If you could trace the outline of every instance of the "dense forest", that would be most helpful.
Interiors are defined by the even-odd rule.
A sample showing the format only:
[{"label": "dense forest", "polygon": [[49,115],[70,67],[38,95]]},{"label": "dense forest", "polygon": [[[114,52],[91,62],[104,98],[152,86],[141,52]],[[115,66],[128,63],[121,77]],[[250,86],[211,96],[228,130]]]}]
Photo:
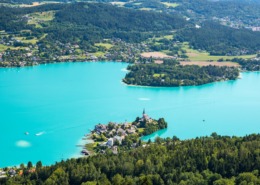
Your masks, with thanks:
[{"label": "dense forest", "polygon": [[133,65],[129,65],[127,69],[131,71],[127,73],[123,81],[127,84],[133,85],[152,86],[163,86],[170,87],[183,86],[200,85],[217,81],[226,80],[232,80],[236,79],[239,75],[239,70],[236,68],[227,67],[207,66],[202,67],[195,65],[187,66],[162,64],[137,64]]},{"label": "dense forest", "polygon": [[231,61],[236,62],[240,65],[242,70],[247,71],[260,71],[260,60],[248,60],[239,58],[235,58]]},{"label": "dense forest", "polygon": [[19,185],[24,184],[29,185],[33,184],[56,185],[69,185],[107,185],[111,184],[120,185],[137,185],[141,184],[152,185],[218,185],[260,185],[260,176],[259,172],[260,166],[260,134],[254,134],[242,137],[238,137],[220,136],[213,132],[210,137],[202,137],[189,140],[180,140],[176,137],[163,139],[157,137],[154,143],[149,142],[144,145],[126,152],[120,152],[116,155],[111,153],[100,154],[86,158],[71,159],[57,163],[51,166],[42,166],[41,162],[38,162],[35,169],[29,161],[27,168],[22,164],[19,170],[24,171],[23,175],[19,175],[0,180],[0,185]]},{"label": "dense forest", "polygon": [[51,34],[47,36],[52,39],[55,38],[63,41],[74,38],[82,39],[86,41],[95,41],[107,38],[118,38],[132,42],[139,42],[150,37],[154,34],[153,32],[170,30],[182,28],[186,25],[185,20],[177,15],[171,15],[152,12],[148,12],[136,11],[124,8],[118,8],[111,5],[99,4],[91,4],[77,3],[66,7],[56,13],[56,18],[53,22],[53,26],[45,31]]},{"label": "dense forest", "polygon": [[235,29],[220,25],[221,24],[210,22],[204,22],[200,28],[191,28],[183,30],[177,34],[176,40],[183,41],[188,41],[193,48],[203,50],[209,51],[211,55],[234,55],[253,54],[258,52],[260,47],[260,32],[255,32],[245,29]]}]

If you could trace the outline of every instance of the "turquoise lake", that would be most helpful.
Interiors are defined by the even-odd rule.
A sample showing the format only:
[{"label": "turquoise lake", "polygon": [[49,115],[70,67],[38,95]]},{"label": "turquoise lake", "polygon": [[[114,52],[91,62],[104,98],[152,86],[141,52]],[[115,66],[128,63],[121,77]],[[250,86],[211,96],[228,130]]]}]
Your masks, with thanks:
[{"label": "turquoise lake", "polygon": [[[147,114],[154,118],[164,117],[168,123],[168,128],[143,139],[153,138],[157,136],[168,137],[175,135],[182,139],[186,139],[209,135],[213,132],[223,135],[233,135],[242,136],[248,134],[260,132],[260,72],[241,73],[242,79],[234,81],[221,82],[195,87],[161,88],[134,87],[124,85],[121,81],[126,72],[127,64],[119,63],[100,63],[69,63],[53,64],[22,68],[0,68],[0,145],[1,149],[0,156],[0,167],[6,166],[17,165],[31,161],[35,163],[40,160],[46,165],[65,159],[79,156],[80,148],[75,145],[85,143],[82,139],[83,135],[88,133],[97,123],[106,123],[110,121],[122,122],[126,121],[133,121],[136,117],[141,115],[144,107]],[[29,135],[24,134],[29,131]]]}]

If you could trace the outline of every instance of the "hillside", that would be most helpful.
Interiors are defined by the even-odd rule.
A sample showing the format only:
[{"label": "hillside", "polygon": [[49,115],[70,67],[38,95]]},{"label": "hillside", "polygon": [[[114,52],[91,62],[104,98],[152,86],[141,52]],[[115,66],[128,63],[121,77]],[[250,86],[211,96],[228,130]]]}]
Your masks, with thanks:
[{"label": "hillside", "polygon": [[4,185],[11,184],[20,184],[69,185],[67,184],[80,185],[112,184],[133,185],[145,184],[154,185],[192,184],[209,185],[220,185],[224,184],[232,185],[236,184],[240,185],[247,184],[260,184],[260,176],[259,172],[260,166],[260,135],[253,134],[245,137],[236,137],[220,136],[214,133],[209,137],[204,137],[188,140],[181,141],[176,137],[163,139],[157,138],[154,143],[148,143],[135,149],[131,149],[127,152],[120,152],[116,155],[111,153],[101,154],[87,158],[71,159],[67,161],[63,161],[51,166],[42,167],[40,162],[37,163],[36,170],[29,161],[28,167],[21,166],[17,171],[22,170],[24,175],[0,179],[0,184]]},{"label": "hillside", "polygon": [[[32,7],[14,7],[0,6],[0,66],[6,67],[9,66],[25,66],[54,61],[76,61],[97,60],[119,60],[126,59],[124,61],[135,60],[136,50],[131,55],[128,51],[131,43],[140,44],[138,51],[145,50],[146,45],[140,45],[142,41],[152,37],[165,35],[174,30],[180,29],[185,27],[187,23],[184,19],[177,15],[169,15],[164,13],[146,12],[116,7],[111,5],[99,3],[73,3],[69,4],[48,4]],[[127,47],[127,50],[122,51],[122,47]],[[132,46],[134,50],[138,47]],[[117,46],[117,48],[112,48],[110,47]],[[109,48],[112,50],[108,53]]]},{"label": "hillside", "polygon": [[235,29],[220,25],[216,23],[210,22],[205,22],[200,25],[200,28],[191,28],[183,30],[177,34],[176,40],[189,42],[191,46],[195,49],[206,50],[212,55],[234,55],[253,54],[259,52],[260,44],[260,32],[254,32],[250,30],[246,29]]}]

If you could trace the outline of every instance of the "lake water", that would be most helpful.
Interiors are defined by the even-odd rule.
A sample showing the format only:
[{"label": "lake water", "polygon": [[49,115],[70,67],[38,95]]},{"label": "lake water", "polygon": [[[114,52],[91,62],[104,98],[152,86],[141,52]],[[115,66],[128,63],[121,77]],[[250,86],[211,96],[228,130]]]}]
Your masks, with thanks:
[{"label": "lake water", "polygon": [[[88,133],[97,123],[106,123],[110,121],[124,122],[125,120],[130,121],[141,115],[144,107],[147,114],[154,118],[164,117],[168,123],[168,128],[143,139],[153,138],[157,136],[168,137],[175,135],[182,139],[187,139],[202,136],[209,135],[213,132],[223,135],[234,135],[241,136],[253,133],[259,133],[260,129],[260,73],[242,73],[242,79],[234,81],[220,82],[197,87],[163,88],[152,88],[127,86],[120,82],[125,74],[126,63],[99,63],[69,63],[42,65],[36,67],[0,69],[0,145],[1,149],[0,156],[0,167],[13,165],[17,165],[31,161],[35,164],[39,159],[46,165],[65,159],[79,155],[80,148],[75,145],[85,143],[82,139],[83,135]],[[29,135],[24,134],[29,131]]]}]

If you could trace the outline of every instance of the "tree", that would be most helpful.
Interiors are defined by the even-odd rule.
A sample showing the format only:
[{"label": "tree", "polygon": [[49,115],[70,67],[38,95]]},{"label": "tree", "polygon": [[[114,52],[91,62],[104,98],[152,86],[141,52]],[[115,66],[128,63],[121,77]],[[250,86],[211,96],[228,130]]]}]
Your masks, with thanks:
[{"label": "tree", "polygon": [[51,175],[44,183],[44,185],[69,185],[68,176],[68,174],[61,168],[57,168]]},{"label": "tree", "polygon": [[236,184],[260,184],[260,179],[257,178],[254,174],[249,172],[247,172],[239,174],[237,178],[236,179]]},{"label": "tree", "polygon": [[112,179],[112,184],[115,185],[122,185],[124,183],[124,179],[120,174],[116,174]]},{"label": "tree", "polygon": [[33,167],[32,162],[30,160],[27,165],[27,169],[29,169]]},{"label": "tree", "polygon": [[213,182],[213,185],[235,185],[235,183],[233,179],[221,179],[223,178],[220,179]]},{"label": "tree", "polygon": [[36,164],[36,170],[38,170],[42,168],[42,162],[40,161],[39,160]]}]

